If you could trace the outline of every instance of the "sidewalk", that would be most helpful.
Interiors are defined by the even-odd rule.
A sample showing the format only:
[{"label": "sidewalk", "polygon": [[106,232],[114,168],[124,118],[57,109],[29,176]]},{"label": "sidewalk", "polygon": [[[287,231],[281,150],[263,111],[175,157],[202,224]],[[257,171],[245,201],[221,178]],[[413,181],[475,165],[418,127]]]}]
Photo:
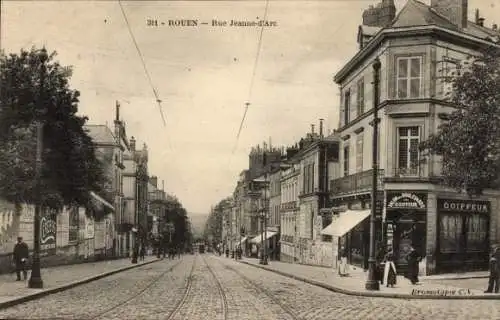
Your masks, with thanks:
[{"label": "sidewalk", "polygon": [[[6,274],[0,275],[0,309],[6,308],[21,303],[42,297],[43,296],[61,291],[111,275],[119,272],[124,271],[143,265],[159,261],[155,256],[147,256],[144,262],[139,262],[133,265],[130,258],[124,259],[68,265],[40,269],[44,286],[44,289],[32,289],[27,287],[29,281],[15,281],[16,277],[15,273]],[[28,279],[29,279],[31,271],[28,271]]]},{"label": "sidewalk", "polygon": [[[487,285],[487,279],[483,278],[477,278],[488,274],[482,273],[458,274],[460,280],[453,280],[453,275],[420,277],[421,284],[417,285],[412,285],[408,280],[401,276],[397,276],[397,285],[393,288],[388,288],[384,285],[380,285],[380,291],[371,291],[365,289],[365,284],[368,274],[363,269],[350,267],[350,277],[341,277],[336,273],[336,269],[321,267],[287,263],[275,261],[270,261],[267,266],[260,265],[258,259],[248,258],[244,258],[239,262],[278,273],[285,276],[290,277],[340,293],[351,295],[374,297],[399,298],[406,299],[500,299],[500,294],[486,294],[483,292]],[[464,277],[470,279],[465,281]],[[454,281],[458,281],[457,285]]]}]

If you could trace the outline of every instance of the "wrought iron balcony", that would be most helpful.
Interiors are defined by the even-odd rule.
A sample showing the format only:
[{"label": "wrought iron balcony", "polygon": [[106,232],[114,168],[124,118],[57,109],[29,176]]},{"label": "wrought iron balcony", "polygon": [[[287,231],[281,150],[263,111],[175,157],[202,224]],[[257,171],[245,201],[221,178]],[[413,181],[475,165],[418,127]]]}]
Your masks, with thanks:
[{"label": "wrought iron balcony", "polygon": [[[330,181],[330,192],[334,195],[352,194],[357,193],[365,192],[371,190],[372,186],[372,176],[373,170],[368,170],[354,174]],[[378,178],[379,187],[381,187],[381,182],[384,175],[384,170],[379,168],[378,173],[379,180]]]},{"label": "wrought iron balcony", "polygon": [[281,207],[280,210],[281,211],[283,212],[290,211],[298,209],[297,202],[298,201],[291,201],[289,202],[283,203],[279,206]]},{"label": "wrought iron balcony", "polygon": [[423,173],[420,167],[418,166],[414,166],[412,167],[395,168],[394,171],[394,177],[398,178],[399,177],[422,177],[422,173]]}]

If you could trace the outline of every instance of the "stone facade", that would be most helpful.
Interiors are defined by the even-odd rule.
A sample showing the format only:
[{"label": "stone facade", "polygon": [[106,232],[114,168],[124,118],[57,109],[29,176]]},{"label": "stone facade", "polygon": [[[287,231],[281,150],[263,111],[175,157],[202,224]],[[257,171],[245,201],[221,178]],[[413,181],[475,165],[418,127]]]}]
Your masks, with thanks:
[{"label": "stone facade", "polygon": [[[492,44],[488,39],[498,39],[498,33],[466,20],[467,12],[467,1],[457,0],[436,0],[431,3],[433,10],[421,2],[409,1],[391,25],[379,30],[335,76],[341,95],[339,134],[341,138],[338,178],[332,180],[331,197],[333,207],[345,206],[349,210],[354,210],[353,205],[361,200],[361,209],[368,209],[371,201],[373,118],[374,105],[372,84],[374,77],[372,65],[376,57],[381,61],[379,103],[377,107],[380,120],[378,142],[378,185],[380,192],[376,199],[377,231],[376,239],[394,250],[398,264],[398,270],[405,271],[404,255],[411,244],[425,256],[421,269],[424,274],[455,271],[464,269],[473,270],[486,268],[489,246],[497,242],[498,192],[488,191],[478,199],[471,199],[462,193],[447,189],[437,184],[441,169],[441,159],[436,156],[429,156],[424,159],[418,150],[418,144],[436,132],[441,121],[439,115],[453,110],[445,95],[451,90],[446,80],[454,75],[464,59],[469,55],[477,54],[479,49]],[[471,207],[484,200],[488,204],[489,212],[458,211],[444,212],[439,207],[443,200],[454,200]],[[368,224],[360,221],[366,230],[360,230],[362,253],[366,255]],[[343,237],[348,246],[354,236],[354,230]],[[393,197],[398,199],[394,208],[389,204]],[[351,246],[349,252],[354,256],[358,249]],[[451,239],[453,233],[459,240]],[[457,244],[464,241],[469,245]]]}]

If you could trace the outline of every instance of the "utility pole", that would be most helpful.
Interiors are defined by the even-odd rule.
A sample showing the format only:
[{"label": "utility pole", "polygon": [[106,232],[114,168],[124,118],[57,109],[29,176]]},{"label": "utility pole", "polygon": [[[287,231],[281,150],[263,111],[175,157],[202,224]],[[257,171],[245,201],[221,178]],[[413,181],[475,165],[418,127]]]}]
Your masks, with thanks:
[{"label": "utility pole", "polygon": [[374,81],[373,82],[373,103],[374,115],[373,126],[372,155],[372,180],[371,203],[370,228],[370,234],[369,257],[368,261],[369,269],[368,279],[364,287],[368,290],[380,290],[378,278],[376,278],[375,239],[375,224],[376,204],[377,192],[378,170],[378,124],[379,120],[378,116],[379,96],[380,69],[381,65],[380,61],[377,57],[373,64]]},{"label": "utility pole", "polygon": [[[28,287],[31,288],[39,289],[43,288],[43,281],[41,277],[40,254],[40,245],[41,229],[40,225],[42,201],[41,192],[41,175],[43,163],[43,129],[44,127],[42,119],[38,119],[36,125],[36,133],[37,145],[36,156],[35,179],[35,206],[34,229],[34,244],[32,268],[32,272],[28,283]],[[40,69],[40,88],[38,106],[39,110],[45,110],[44,90],[44,86],[46,70],[45,62],[49,59],[45,49],[43,49],[40,56],[40,60],[41,64]]]}]

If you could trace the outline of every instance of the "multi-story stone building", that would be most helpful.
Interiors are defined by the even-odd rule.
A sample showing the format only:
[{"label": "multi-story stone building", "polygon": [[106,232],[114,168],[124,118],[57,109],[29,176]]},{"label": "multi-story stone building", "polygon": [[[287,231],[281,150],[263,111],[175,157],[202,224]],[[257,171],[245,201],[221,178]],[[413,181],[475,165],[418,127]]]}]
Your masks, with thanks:
[{"label": "multi-story stone building", "polygon": [[148,159],[148,152],[147,147],[144,143],[142,150],[136,150],[136,141],[134,137],[131,137],[129,145],[131,150],[124,155],[124,159],[125,169],[123,174],[124,186],[124,214],[120,228],[120,232],[125,235],[125,241],[120,250],[130,256],[134,247],[138,244],[137,240],[144,240],[147,236],[147,231],[148,217],[147,213],[148,199],[148,180],[149,180],[147,167]]},{"label": "multi-story stone building", "polygon": [[245,211],[244,213],[246,196],[245,193],[245,186],[248,179],[248,170],[243,170],[240,174],[237,184],[233,193],[233,200],[232,213],[234,217],[236,230],[234,236],[235,247],[239,247],[243,250],[243,254],[246,254],[247,238],[248,240],[247,231],[247,227],[245,224]]},{"label": "multi-story stone building", "polygon": [[267,216],[267,230],[269,234],[273,234],[271,242],[269,245],[270,249],[269,254],[269,258],[272,260],[279,260],[280,246],[280,227],[281,221],[280,217],[281,195],[281,172],[280,161],[269,166],[269,171],[268,175],[269,179],[269,208]]},{"label": "multi-story stone building", "polygon": [[323,228],[329,224],[331,220],[329,214],[323,215],[323,209],[329,207],[328,184],[329,169],[337,162],[338,142],[334,135],[325,137],[323,133],[323,125],[321,120],[319,133],[314,132],[314,125],[312,125],[312,130],[306,137],[299,142],[299,151],[298,156],[300,169],[299,202],[299,210],[295,219],[297,232],[296,237],[298,260],[302,263],[318,265],[331,265],[333,257],[331,243],[327,241],[323,242],[320,233]]},{"label": "multi-story stone building", "polygon": [[498,228],[497,217],[499,209],[498,193],[488,190],[481,196],[472,198],[437,183],[440,175],[440,158],[436,156],[425,156],[418,150],[419,143],[435,133],[441,121],[440,115],[453,109],[445,95],[449,87],[445,80],[453,75],[462,59],[477,54],[479,49],[493,45],[499,31],[488,28],[478,14],[475,23],[468,20],[468,0],[432,0],[430,6],[414,0],[409,0],[396,17],[393,0],[385,0],[376,7],[363,12],[363,25],[358,28],[359,50],[334,77],[341,93],[340,123],[339,127],[341,176],[331,182],[332,205],[346,209],[339,216],[337,224],[344,226],[335,233],[349,249],[349,261],[366,266],[369,230],[367,219],[369,212],[372,169],[373,107],[373,65],[375,58],[381,62],[379,102],[380,133],[378,137],[379,187],[380,192],[377,196],[377,239],[389,244],[394,251],[398,269],[404,271],[406,264],[405,256],[412,245],[424,256],[421,266],[422,273],[429,274],[467,269],[482,269],[487,267],[489,245],[498,241]]},{"label": "multi-story stone building", "polygon": [[281,183],[280,192],[281,199],[280,210],[280,224],[281,228],[280,241],[280,260],[287,262],[296,262],[298,256],[296,251],[297,245],[296,238],[297,240],[297,225],[296,220],[299,210],[299,191],[301,186],[300,173],[300,159],[296,156],[299,150],[298,147],[287,148],[285,159],[283,159],[280,183]]},{"label": "multi-story stone building", "polygon": [[165,215],[166,209],[166,194],[164,190],[163,184],[161,190],[158,186],[158,176],[152,176],[149,178],[148,189],[148,239],[156,238],[159,236],[161,228],[160,224],[162,219]]},{"label": "multi-story stone building", "polygon": [[[114,255],[119,256],[124,253],[119,251],[121,241],[119,224],[120,225],[123,218],[123,170],[125,169],[123,155],[129,148],[126,132],[125,124],[120,117],[120,105],[117,101],[115,109],[116,113],[114,124],[114,132],[106,125],[86,125],[85,127],[96,146],[96,155],[104,166],[104,170],[110,184],[106,186],[107,193],[113,198],[112,205],[114,209],[114,214],[109,216],[101,223],[95,224],[98,230],[104,227],[104,238],[106,255],[109,255],[111,250]],[[78,219],[70,219],[70,221],[77,221]]]}]

